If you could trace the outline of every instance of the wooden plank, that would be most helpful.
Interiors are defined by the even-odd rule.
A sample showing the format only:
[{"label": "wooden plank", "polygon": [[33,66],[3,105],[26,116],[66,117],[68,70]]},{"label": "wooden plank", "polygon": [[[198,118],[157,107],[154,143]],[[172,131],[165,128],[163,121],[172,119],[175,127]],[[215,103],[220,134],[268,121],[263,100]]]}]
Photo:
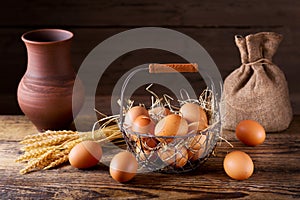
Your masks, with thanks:
[{"label": "wooden plank", "polygon": [[[89,198],[114,199],[122,199],[126,198],[137,199],[146,198],[165,199],[169,198],[180,199],[194,198],[195,199],[231,199],[235,198],[250,199],[295,199],[300,198],[299,171],[300,162],[299,158],[300,154],[300,116],[295,116],[291,126],[286,132],[267,134],[266,140],[263,144],[256,147],[247,147],[237,140],[233,132],[225,131],[222,136],[234,145],[234,149],[224,142],[217,146],[216,152],[216,156],[211,157],[206,163],[197,170],[193,172],[184,174],[166,174],[156,173],[138,174],[133,180],[126,184],[121,184],[116,182],[110,177],[107,166],[100,164],[94,168],[87,170],[79,170],[67,165],[51,170],[35,172],[25,175],[17,174],[22,165],[14,162],[15,158],[22,152],[19,151],[20,145],[16,142],[21,140],[25,133],[28,133],[32,126],[23,116],[0,116],[0,174],[1,178],[0,187],[0,198],[5,199],[27,198],[31,199],[68,198],[76,198],[85,199]],[[244,181],[236,181],[229,178],[223,170],[222,164],[225,154],[233,150],[241,150],[247,152],[252,158],[255,165],[255,170],[253,176]],[[2,129],[5,125],[8,130],[14,131],[14,133],[8,133]]]},{"label": "wooden plank", "polygon": [[15,141],[19,141],[27,135],[35,133],[37,133],[36,129],[33,125],[28,119],[28,118],[21,115],[19,116],[15,116],[3,115],[1,116],[0,117],[0,141],[8,141],[10,142]]},{"label": "wooden plank", "polygon": [[[189,29],[181,28],[177,30],[188,35],[200,43],[210,54],[216,63],[224,77],[240,65],[239,53],[234,43],[234,35],[239,34],[245,35],[249,33],[254,33],[262,30],[261,29],[251,28],[245,30],[233,29]],[[7,81],[7,85],[16,89],[18,83],[26,69],[26,50],[19,37],[27,29],[6,29],[1,32],[0,37],[9,38],[9,43],[4,42],[0,44],[1,54],[4,58],[2,64],[6,67],[1,75],[1,80]],[[107,38],[127,29],[71,29],[75,35],[72,51],[74,67],[78,69],[85,57],[94,47]],[[283,70],[287,74],[287,78],[294,84],[298,70],[297,63],[297,59],[300,53],[297,50],[299,40],[290,33],[291,29],[281,28],[271,30],[287,36],[282,43],[274,60]],[[144,51],[131,52],[121,57],[112,64],[110,70],[117,74],[116,78],[118,78],[127,70],[137,65],[147,62],[171,62],[183,60],[169,53],[160,51],[142,50]],[[2,92],[12,91],[7,87],[1,86]],[[108,76],[108,81],[116,81]],[[296,33],[300,34],[300,30],[295,30]],[[7,73],[14,74],[11,76],[7,76]],[[112,52],[106,52],[108,55]]]},{"label": "wooden plank", "polygon": [[250,2],[244,1],[237,2],[233,0],[227,1],[211,1],[207,0],[203,1],[188,0],[184,1],[176,0],[171,2],[147,0],[144,1],[134,0],[127,1],[123,0],[101,1],[94,0],[82,1],[74,1],[70,0],[64,1],[45,1],[33,0],[29,2],[23,1],[6,1],[0,9],[0,26],[13,27],[17,26],[30,27],[61,26],[75,26],[80,27],[84,26],[97,27],[106,26],[110,27],[147,26],[163,26],[176,27],[180,26],[205,27],[233,27],[238,26],[242,27],[255,26],[260,26],[275,27],[290,24],[294,24],[299,16],[299,1],[295,0],[271,0],[263,1],[255,0]]},{"label": "wooden plank", "polygon": [[[9,28],[3,29],[0,33],[0,37],[8,39],[0,41],[0,54],[3,67],[0,76],[0,90],[2,94],[0,108],[3,114],[21,113],[16,104],[16,93],[18,84],[26,69],[26,50],[20,39],[21,34],[29,30],[25,28]],[[234,35],[239,34],[245,35],[251,33],[262,31],[264,30],[260,28],[247,28],[243,29],[231,28],[177,28],[176,30],[188,35],[200,43],[209,53],[217,65],[223,78],[240,65],[239,53],[234,43],[233,39]],[[122,75],[130,69],[138,65],[149,62],[165,63],[166,62],[185,62],[177,56],[164,51],[151,50],[147,49],[127,53],[116,60],[111,64],[101,79],[99,85],[97,95],[110,95],[114,86]],[[285,37],[274,58],[274,62],[282,69],[286,76],[289,83],[289,87],[294,110],[296,114],[300,114],[300,104],[297,96],[300,96],[300,89],[298,86],[298,74],[300,73],[298,65],[298,59],[300,56],[298,35],[300,35],[300,28],[294,29],[281,27],[270,30],[283,34]],[[94,47],[107,38],[128,29],[124,28],[111,28],[97,29],[74,28],[70,29],[75,35],[72,49],[72,56],[75,70],[79,68],[85,57]],[[186,77],[191,81],[195,88],[199,87],[199,78],[192,75]],[[95,69],[91,69],[90,74],[94,74]],[[106,52],[107,56],[112,52]]]}]

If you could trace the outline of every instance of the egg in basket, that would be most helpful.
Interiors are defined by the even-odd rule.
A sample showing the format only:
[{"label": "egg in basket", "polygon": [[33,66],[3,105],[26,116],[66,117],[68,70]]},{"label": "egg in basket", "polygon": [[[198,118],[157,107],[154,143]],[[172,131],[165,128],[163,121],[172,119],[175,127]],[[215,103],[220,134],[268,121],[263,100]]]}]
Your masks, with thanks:
[{"label": "egg in basket", "polygon": [[[134,70],[127,78],[124,83],[122,88],[120,101],[121,107],[119,125],[126,143],[128,150],[134,154],[137,160],[144,171],[156,171],[168,173],[178,173],[190,171],[197,168],[206,160],[211,156],[215,148],[220,137],[221,125],[219,103],[215,98],[213,85],[202,92],[198,99],[190,99],[190,98],[179,100],[176,106],[172,105],[167,98],[160,98],[148,88],[147,89],[153,96],[155,100],[148,109],[142,104],[133,106],[130,101],[124,101],[124,91],[130,79],[134,74]],[[197,72],[197,64],[150,64],[149,67],[141,70],[149,70],[150,73],[171,72],[175,70],[179,72]],[[185,93],[184,87],[180,92]]]}]

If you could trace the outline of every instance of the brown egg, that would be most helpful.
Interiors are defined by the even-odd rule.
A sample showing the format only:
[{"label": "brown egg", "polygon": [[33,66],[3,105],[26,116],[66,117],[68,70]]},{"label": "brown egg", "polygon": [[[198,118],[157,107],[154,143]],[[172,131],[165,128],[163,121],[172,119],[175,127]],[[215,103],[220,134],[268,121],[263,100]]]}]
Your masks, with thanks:
[{"label": "brown egg", "polygon": [[255,146],[263,143],[266,137],[266,134],[264,128],[258,122],[251,120],[244,120],[240,122],[239,123],[236,128],[236,137],[242,142],[247,145],[251,146]]},{"label": "brown egg", "polygon": [[138,147],[139,145],[139,148],[143,148],[145,150],[151,150],[157,146],[159,142],[155,137],[150,137],[144,136],[146,137],[139,136],[138,138],[138,136],[133,134],[129,134],[129,137],[131,141],[135,142]]},{"label": "brown egg", "polygon": [[206,135],[196,135],[196,136],[192,138],[189,144],[188,153],[189,160],[194,161],[200,158],[204,152],[205,148]]},{"label": "brown egg", "polygon": [[126,182],[130,180],[136,175],[138,167],[138,165],[137,161],[135,157],[132,153],[128,152],[121,152],[117,154],[116,154],[111,161],[110,166],[110,174],[114,180],[118,181],[119,182]]},{"label": "brown egg", "polygon": [[129,126],[131,126],[133,122],[138,116],[143,115],[150,117],[149,116],[148,112],[144,107],[140,106],[135,106],[131,108],[130,108],[127,112],[125,116],[124,123],[125,124]]},{"label": "brown egg", "polygon": [[185,119],[176,114],[172,114],[165,117],[156,124],[155,129],[155,135],[158,136],[182,136],[187,134],[188,130],[188,125]]},{"label": "brown egg", "polygon": [[154,162],[156,161],[158,157],[156,152],[155,151],[143,150],[139,147],[137,145],[136,149],[136,153],[139,159],[142,161],[148,160],[149,161]]},{"label": "brown egg", "polygon": [[153,121],[151,120],[149,116],[141,115],[140,115],[133,121],[132,126],[132,131],[143,134],[149,134],[154,135],[154,131],[155,125]]},{"label": "brown egg", "polygon": [[189,144],[189,148],[194,150],[198,150],[203,146],[205,145],[206,137],[206,135],[197,135],[195,136],[191,139]]},{"label": "brown egg", "polygon": [[158,150],[158,155],[162,161],[163,161],[169,165],[172,165],[176,167],[182,167],[187,163],[188,159],[188,154],[187,150],[183,145],[182,147],[178,149],[175,147],[170,147],[166,146]]},{"label": "brown egg", "polygon": [[80,143],[73,147],[69,154],[69,161],[70,163],[73,167],[82,169],[92,167],[98,164],[98,163],[102,156],[102,149],[98,142],[91,141],[84,141]]},{"label": "brown egg", "polygon": [[208,120],[205,112],[201,106],[197,104],[193,103],[187,103],[182,106],[181,107],[179,111],[182,115],[182,116],[188,123],[199,122],[203,123],[207,125],[208,124]]},{"label": "brown egg", "polygon": [[170,110],[167,108],[160,106],[157,107],[155,107],[151,109],[147,112],[149,112],[149,115],[166,116],[168,115],[171,114]]},{"label": "brown egg", "polygon": [[234,151],[228,154],[227,154],[223,162],[223,166],[225,171],[227,175],[234,179],[239,180],[244,180],[249,178],[253,173],[254,169],[254,165],[252,160],[250,156],[247,154],[241,151]]},{"label": "brown egg", "polygon": [[207,128],[208,126],[208,125],[201,121],[197,121],[199,122],[193,122],[188,125],[188,132],[191,133],[193,131],[197,131],[195,132],[200,131],[201,131]]},{"label": "brown egg", "polygon": [[203,148],[199,148],[198,150],[188,150],[188,159],[191,161],[195,161],[202,157],[202,156],[204,152],[204,147],[201,147]]},{"label": "brown egg", "polygon": [[152,137],[141,137],[141,138],[136,140],[136,144],[139,148],[143,148],[145,150],[151,150],[157,146],[159,142],[156,138]]},{"label": "brown egg", "polygon": [[[155,125],[153,121],[148,117],[144,115],[140,115],[135,119],[133,123],[132,128],[133,131],[141,134],[145,134],[154,135],[154,131]],[[156,147],[156,146],[158,142],[154,137],[148,137],[133,135],[132,133],[132,136],[131,136],[136,143],[141,147],[139,148],[150,149]]]}]

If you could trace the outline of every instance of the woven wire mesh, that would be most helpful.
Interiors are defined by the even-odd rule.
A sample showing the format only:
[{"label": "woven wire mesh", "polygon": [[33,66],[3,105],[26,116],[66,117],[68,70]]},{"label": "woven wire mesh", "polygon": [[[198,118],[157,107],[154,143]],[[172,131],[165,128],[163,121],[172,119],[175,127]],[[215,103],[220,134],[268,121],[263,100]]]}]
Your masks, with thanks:
[{"label": "woven wire mesh", "polygon": [[[220,137],[221,129],[221,120],[219,104],[214,95],[214,85],[211,85],[210,90],[205,89],[198,99],[189,99],[185,101],[179,101],[181,107],[184,103],[195,103],[201,106],[206,112],[208,120],[208,127],[202,131],[192,131],[183,136],[157,136],[150,134],[143,134],[131,131],[131,127],[124,124],[124,115],[132,105],[126,104],[133,101],[124,101],[124,92],[130,79],[135,73],[147,69],[139,69],[130,74],[125,81],[122,88],[121,95],[120,123],[119,124],[121,130],[125,141],[127,145],[127,149],[134,154],[141,168],[141,171],[156,171],[166,173],[180,173],[195,170],[211,156],[215,148]],[[155,115],[157,116],[151,116],[152,119],[158,120],[165,116]]]},{"label": "woven wire mesh", "polygon": [[[201,97],[206,101],[206,105],[200,105],[205,108],[209,120],[209,124],[208,128],[202,131],[192,131],[183,136],[157,136],[150,134],[143,134],[132,131],[130,126],[123,125],[122,130],[123,136],[129,151],[135,155],[140,165],[143,169],[143,171],[156,171],[168,173],[177,173],[190,171],[196,169],[210,157],[219,139],[221,126],[220,116],[217,107],[212,106],[213,100],[212,94],[206,94],[210,91],[205,91]],[[163,116],[155,116],[159,118]]]},{"label": "woven wire mesh", "polygon": [[[185,136],[172,136],[168,137],[164,136],[155,136],[133,132],[128,128],[123,129],[123,135],[129,151],[135,155],[138,161],[140,166],[144,168],[144,171],[156,171],[168,173],[177,173],[190,171],[196,169],[210,157],[219,139],[220,123],[216,123],[204,131],[197,133],[191,133]],[[152,143],[157,144],[154,146],[148,144]]]}]

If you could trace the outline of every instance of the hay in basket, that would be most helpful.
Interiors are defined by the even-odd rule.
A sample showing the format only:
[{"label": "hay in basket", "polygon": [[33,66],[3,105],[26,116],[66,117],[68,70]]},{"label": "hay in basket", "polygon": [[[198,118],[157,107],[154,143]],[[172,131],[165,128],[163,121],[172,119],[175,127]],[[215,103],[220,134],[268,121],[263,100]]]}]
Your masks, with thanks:
[{"label": "hay in basket", "polygon": [[[158,97],[154,92],[150,90],[151,84],[146,90],[152,94],[151,98],[152,102],[150,107],[145,109],[150,110],[149,115],[152,121],[158,122],[168,115],[173,114],[181,116],[180,109],[184,104],[192,103],[201,106],[205,112],[208,119],[208,126],[201,130],[191,130],[184,135],[166,136],[158,136],[152,133],[142,133],[134,131],[131,125],[124,123],[124,119],[127,113],[133,106],[133,101],[124,101],[122,106],[124,115],[122,113],[119,120],[120,122],[120,128],[129,151],[135,155],[144,172],[150,171],[154,171],[166,173],[176,173],[187,172],[196,169],[212,155],[219,139],[220,139],[221,127],[220,113],[211,90],[205,89],[199,97],[198,99],[190,99],[188,93],[183,89],[180,91],[182,99],[177,101],[176,105],[172,105],[173,99],[169,96],[165,94],[162,98]],[[161,112],[152,112],[150,111],[156,108],[165,108],[170,111],[168,114]],[[145,107],[145,104],[139,104],[139,106]],[[183,98],[185,96],[188,98]]]}]

